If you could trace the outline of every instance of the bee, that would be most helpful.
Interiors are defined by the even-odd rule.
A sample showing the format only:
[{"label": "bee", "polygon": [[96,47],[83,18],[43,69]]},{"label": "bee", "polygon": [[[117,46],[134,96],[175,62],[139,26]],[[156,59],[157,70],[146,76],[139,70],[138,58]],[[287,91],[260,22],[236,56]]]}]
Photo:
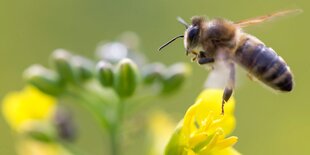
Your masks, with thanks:
[{"label": "bee", "polygon": [[222,98],[222,114],[224,114],[224,104],[228,101],[232,94],[235,86],[235,64],[239,64],[241,66],[247,71],[249,75],[254,77],[266,85],[278,91],[285,92],[290,92],[293,88],[294,83],[293,80],[293,75],[288,65],[272,48],[268,47],[256,37],[246,33],[242,29],[246,27],[264,22],[273,19],[273,18],[295,13],[302,12],[298,9],[293,10],[286,10],[237,22],[233,22],[225,19],[219,18],[207,20],[203,17],[195,16],[191,19],[191,25],[187,23],[181,18],[179,16],[178,21],[186,27],[184,35],[177,36],[172,39],[160,47],[159,51],[174,41],[179,38],[184,38],[184,46],[186,51],[186,55],[193,55],[192,60],[201,65],[208,64],[212,64],[218,61],[224,61],[229,70],[229,75],[227,84],[226,84]]}]

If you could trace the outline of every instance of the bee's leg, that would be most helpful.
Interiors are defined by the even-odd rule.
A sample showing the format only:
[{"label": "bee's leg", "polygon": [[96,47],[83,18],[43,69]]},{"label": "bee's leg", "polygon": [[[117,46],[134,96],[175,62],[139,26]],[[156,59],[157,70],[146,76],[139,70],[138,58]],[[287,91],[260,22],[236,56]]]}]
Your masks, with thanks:
[{"label": "bee's leg", "polygon": [[203,58],[198,58],[198,63],[201,65],[209,63],[213,63],[214,62],[214,58],[202,57]]},{"label": "bee's leg", "polygon": [[224,90],[223,96],[222,99],[222,116],[224,113],[224,107],[225,103],[229,100],[233,92],[233,90],[235,86],[235,67],[234,62],[233,64],[232,62],[228,64],[229,66],[230,71],[229,76],[228,82]]},{"label": "bee's leg", "polygon": [[209,63],[213,63],[214,62],[214,58],[210,57],[208,57],[204,54],[207,52],[201,51],[200,51],[197,57],[198,57],[198,63],[201,65]]}]

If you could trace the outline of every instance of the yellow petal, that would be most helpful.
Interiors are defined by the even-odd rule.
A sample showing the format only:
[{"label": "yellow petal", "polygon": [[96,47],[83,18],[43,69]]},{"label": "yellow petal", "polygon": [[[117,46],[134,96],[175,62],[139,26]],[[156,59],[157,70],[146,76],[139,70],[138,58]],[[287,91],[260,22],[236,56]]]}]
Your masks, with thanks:
[{"label": "yellow petal", "polygon": [[222,149],[226,148],[230,146],[233,146],[236,142],[237,144],[238,138],[236,136],[232,136],[227,138],[223,140],[222,140],[217,143],[217,147],[218,149]]},{"label": "yellow petal", "polygon": [[214,132],[216,128],[220,127],[224,130],[226,135],[230,133],[234,130],[235,126],[235,122],[234,111],[235,102],[233,96],[225,105],[225,112],[224,117],[221,113],[221,108],[222,100],[223,90],[217,89],[209,89],[205,90],[199,95],[195,104],[195,106],[197,106],[196,114],[195,116],[196,120],[201,121],[208,116],[208,111],[213,111],[214,115],[214,120],[217,120],[215,124],[213,124],[210,130]]},{"label": "yellow petal", "polygon": [[55,108],[55,104],[56,102],[54,98],[43,93],[32,87],[26,87],[23,91],[19,92],[14,92],[10,93],[4,97],[2,107],[3,112],[4,116],[7,121],[11,126],[13,128],[18,131],[19,131],[23,124],[33,120],[47,120],[51,117],[54,112]]},{"label": "yellow petal", "polygon": [[184,117],[183,125],[182,130],[183,133],[185,137],[190,137],[190,134],[192,130],[191,128],[193,128],[195,119],[194,119],[196,112],[197,108],[196,108],[197,106],[196,105],[192,105],[187,111]]},{"label": "yellow petal", "polygon": [[219,140],[219,137],[223,135],[224,134],[222,129],[218,128],[217,130],[210,141],[205,147],[200,150],[200,153],[205,154],[206,154],[212,150],[216,145]]},{"label": "yellow petal", "polygon": [[203,132],[207,131],[212,124],[213,123],[213,119],[214,115],[213,111],[209,111],[207,117],[202,121],[201,126],[198,130],[199,132]]},{"label": "yellow petal", "polygon": [[203,142],[208,139],[208,136],[206,132],[202,133],[196,134],[190,137],[189,142],[189,147],[192,148],[193,148],[198,144],[202,142]]},{"label": "yellow petal", "polygon": [[[199,95],[196,102],[198,102],[204,104],[200,106],[202,106],[206,109],[214,111],[216,116],[220,117],[222,116],[221,113],[221,108],[222,100],[223,90],[219,89],[206,89]],[[229,115],[233,114],[234,110],[234,106],[235,102],[233,97],[231,97],[227,103],[226,101],[225,108],[225,115]],[[200,100],[202,101],[199,101]]]}]

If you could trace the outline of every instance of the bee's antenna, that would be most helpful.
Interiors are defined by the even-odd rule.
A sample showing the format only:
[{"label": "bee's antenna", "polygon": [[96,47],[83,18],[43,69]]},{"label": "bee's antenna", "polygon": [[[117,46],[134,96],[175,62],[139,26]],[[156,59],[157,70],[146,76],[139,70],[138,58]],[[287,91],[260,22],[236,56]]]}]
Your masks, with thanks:
[{"label": "bee's antenna", "polygon": [[177,36],[172,39],[161,46],[158,50],[159,51],[174,41],[179,38],[183,38],[185,36],[181,35],[178,35],[180,36]]},{"label": "bee's antenna", "polygon": [[179,17],[177,17],[178,22],[179,22],[185,26],[186,28],[186,29],[190,26],[183,18]]}]

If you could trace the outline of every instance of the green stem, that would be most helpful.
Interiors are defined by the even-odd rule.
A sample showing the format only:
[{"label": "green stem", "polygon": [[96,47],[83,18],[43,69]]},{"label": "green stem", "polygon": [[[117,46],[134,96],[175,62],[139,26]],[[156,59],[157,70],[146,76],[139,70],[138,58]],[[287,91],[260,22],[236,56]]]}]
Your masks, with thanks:
[{"label": "green stem", "polygon": [[123,99],[120,99],[115,110],[115,120],[112,124],[110,128],[110,134],[111,150],[111,154],[114,155],[119,155],[121,154],[122,146],[121,134],[123,122],[124,112],[124,104],[125,104]]},{"label": "green stem", "polygon": [[[122,146],[121,139],[121,130],[123,122],[125,104],[123,98],[119,97],[119,100],[115,106],[106,102],[110,102],[104,97],[102,97],[94,92],[84,88],[78,87],[73,87],[67,91],[67,94],[71,96],[73,99],[78,100],[80,104],[88,109],[94,115],[96,119],[99,123],[102,128],[109,132],[109,136],[111,145],[111,154],[114,155],[120,155]],[[114,112],[114,117],[111,118],[106,116],[104,109],[107,110],[107,109],[115,111]],[[106,103],[101,103],[104,102]]]},{"label": "green stem", "polygon": [[152,94],[149,94],[145,95],[141,95],[141,96],[137,98],[133,98],[135,99],[133,100],[128,101],[126,109],[127,116],[129,116],[129,117],[137,111],[137,110],[142,108],[156,99],[157,95]]},{"label": "green stem", "polygon": [[111,128],[110,131],[110,135],[109,133],[110,139],[110,141],[111,145],[110,143],[111,147],[110,145],[111,153],[113,155],[119,155],[120,153],[119,148],[120,142],[119,144],[118,132],[115,130],[119,130],[115,128]]},{"label": "green stem", "polygon": [[121,98],[117,107],[117,122],[121,125],[123,122],[124,112],[125,102],[123,98]]},{"label": "green stem", "polygon": [[81,105],[82,106],[89,110],[103,129],[103,130],[107,129],[109,125],[109,121],[104,111],[105,110],[109,108],[107,105],[108,100],[98,97],[98,94],[96,94],[92,92],[90,92],[81,87],[72,86],[70,90],[69,88],[66,93],[70,96],[73,98],[71,99],[77,100]]},{"label": "green stem", "polygon": [[101,107],[97,106],[93,103],[93,99],[91,97],[87,97],[87,95],[78,94],[71,92],[67,92],[67,96],[68,95],[72,97],[72,99],[78,100],[78,104],[79,102],[81,106],[82,106],[89,110],[96,120],[103,128],[107,128],[108,124],[108,122],[107,118],[102,115]]}]

